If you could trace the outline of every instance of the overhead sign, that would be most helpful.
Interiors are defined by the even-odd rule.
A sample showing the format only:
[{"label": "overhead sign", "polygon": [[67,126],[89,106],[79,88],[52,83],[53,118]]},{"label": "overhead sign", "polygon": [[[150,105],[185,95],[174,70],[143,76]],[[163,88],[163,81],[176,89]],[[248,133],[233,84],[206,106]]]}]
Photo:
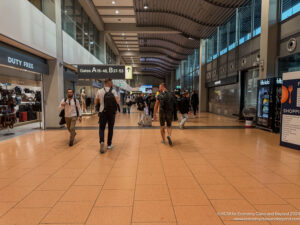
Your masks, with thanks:
[{"label": "overhead sign", "polygon": [[281,100],[282,106],[282,113],[280,143],[280,145],[300,150],[300,92],[300,72],[292,72],[283,74],[282,98]]},{"label": "overhead sign", "polygon": [[133,79],[133,73],[132,66],[125,66],[125,79],[129,80],[132,79]]},{"label": "overhead sign", "polygon": [[78,65],[78,73],[79,79],[104,79],[108,78],[115,79],[125,79],[125,66],[123,65]]},{"label": "overhead sign", "polygon": [[49,74],[48,64],[47,66],[46,60],[20,50],[13,47],[0,42],[0,64],[6,65],[8,66],[26,70],[38,73],[45,74]]}]

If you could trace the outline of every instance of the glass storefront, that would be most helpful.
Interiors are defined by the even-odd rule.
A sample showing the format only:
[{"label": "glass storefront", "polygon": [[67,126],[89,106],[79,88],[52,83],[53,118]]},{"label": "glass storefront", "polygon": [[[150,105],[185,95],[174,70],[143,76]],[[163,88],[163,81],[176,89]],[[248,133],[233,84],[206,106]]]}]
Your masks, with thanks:
[{"label": "glass storefront", "polygon": [[282,77],[282,74],[286,72],[289,72],[300,71],[300,53],[298,53],[293,55],[281,58],[279,60],[278,67],[279,65],[278,71],[279,77]]},{"label": "glass storefront", "polygon": [[221,115],[230,116],[234,116],[239,114],[239,109],[240,111],[239,104],[240,106],[239,99],[239,83],[229,85],[210,88],[209,91],[209,112]]},{"label": "glass storefront", "polygon": [[253,69],[255,70],[250,70],[245,72],[244,76],[244,107],[247,108],[256,108],[257,106],[257,84],[259,77],[259,70],[257,69]]}]

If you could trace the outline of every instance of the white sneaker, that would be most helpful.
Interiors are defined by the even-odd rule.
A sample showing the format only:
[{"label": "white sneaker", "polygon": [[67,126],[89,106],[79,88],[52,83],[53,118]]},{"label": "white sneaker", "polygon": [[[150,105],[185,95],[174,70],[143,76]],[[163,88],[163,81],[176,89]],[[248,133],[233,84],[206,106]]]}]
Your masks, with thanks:
[{"label": "white sneaker", "polygon": [[115,146],[111,145],[106,148],[109,150],[113,149],[113,147]]}]

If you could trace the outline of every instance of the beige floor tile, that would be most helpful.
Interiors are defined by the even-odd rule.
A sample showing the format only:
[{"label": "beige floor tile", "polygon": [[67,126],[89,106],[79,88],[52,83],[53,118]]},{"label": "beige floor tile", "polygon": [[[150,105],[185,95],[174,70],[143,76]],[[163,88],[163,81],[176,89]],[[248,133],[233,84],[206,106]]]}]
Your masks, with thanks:
[{"label": "beige floor tile", "polygon": [[201,189],[171,189],[170,191],[172,199],[172,202],[174,206],[183,206],[202,205],[208,205],[210,204],[209,201]]},{"label": "beige floor tile", "polygon": [[31,193],[23,200],[17,205],[18,209],[19,207],[22,208],[50,208],[54,206],[54,205],[59,199],[62,196],[63,192],[64,191],[34,191]]},{"label": "beige floor tile", "polygon": [[167,177],[167,182],[170,189],[195,189],[199,188],[199,186],[193,177]]},{"label": "beige floor tile", "polygon": [[131,225],[131,221],[132,209],[131,207],[101,207],[99,208],[94,208],[91,213],[85,225]]},{"label": "beige floor tile", "polygon": [[240,188],[239,190],[245,198],[253,204],[286,204],[286,202],[271,191],[269,189],[265,188]]},{"label": "beige floor tile", "polygon": [[198,182],[202,185],[207,184],[205,185],[214,184],[228,184],[224,177],[219,174],[215,173],[209,173],[205,174],[195,174],[195,176]]},{"label": "beige floor tile", "polygon": [[107,176],[102,174],[83,174],[78,178],[74,184],[74,185],[78,185],[89,186],[87,185],[95,186],[99,186],[103,185],[105,181]]},{"label": "beige floor tile", "polygon": [[9,179],[0,179],[0,190],[4,188],[9,185],[9,184],[13,182],[14,181],[12,181]]},{"label": "beige floor tile", "polygon": [[222,223],[220,219],[217,215],[213,208],[210,206],[176,206],[174,207],[176,215],[176,216],[178,223],[178,225],[207,225],[222,225]]},{"label": "beige floor tile", "polygon": [[47,216],[43,219],[42,223],[85,223],[86,220],[89,214],[92,207],[92,203],[86,202],[59,202],[53,207]]},{"label": "beige floor tile", "polygon": [[270,189],[276,193],[282,198],[300,198],[300,187],[294,184],[273,184],[271,185],[267,185]]},{"label": "beige floor tile", "polygon": [[9,210],[16,205],[16,202],[0,202],[0,217],[3,215]]},{"label": "beige floor tile", "polygon": [[230,185],[202,185],[202,187],[207,195],[209,199],[220,199],[218,200],[225,199],[242,199],[243,197]]},{"label": "beige floor tile", "polygon": [[116,167],[112,169],[109,175],[111,176],[109,177],[132,177],[136,176],[137,170],[137,169],[132,167],[126,168],[120,168]]},{"label": "beige floor tile", "polygon": [[60,201],[69,202],[79,202],[90,201],[94,202],[96,199],[101,190],[102,186],[71,186],[70,188],[64,195]]},{"label": "beige floor tile", "polygon": [[190,165],[190,167],[193,173],[202,176],[200,175],[204,175],[214,173],[219,173],[216,169],[209,165],[192,165],[194,164]]},{"label": "beige floor tile", "polygon": [[134,189],[135,187],[136,178],[134,177],[108,177],[104,185],[103,189]]},{"label": "beige floor tile", "polygon": [[299,210],[300,210],[300,199],[285,199],[286,201]]},{"label": "beige floor tile", "polygon": [[37,187],[37,190],[67,190],[71,185],[74,182],[75,178],[56,178],[52,177],[48,179],[44,182],[44,183]]},{"label": "beige floor tile", "polygon": [[[223,221],[230,220],[234,220],[234,218],[240,218],[244,216],[240,216],[239,213],[254,213],[255,215],[256,211],[255,209],[248,201],[244,200],[211,200],[211,202],[214,208],[217,212],[218,213],[220,213],[220,216]],[[228,214],[222,215],[222,213],[227,213],[228,211],[229,215]],[[252,216],[246,215],[248,216],[245,216],[250,218]],[[229,214],[231,213],[235,213],[235,215]]]},{"label": "beige floor tile", "polygon": [[263,221],[224,221],[224,224],[227,225],[270,225],[270,223]]},{"label": "beige floor tile", "polygon": [[164,168],[165,175],[168,177],[191,177],[192,175],[192,174],[185,166],[183,167],[172,167],[174,166],[170,167]]},{"label": "beige floor tile", "polygon": [[170,200],[170,197],[168,189],[166,185],[137,185],[136,188],[135,195],[135,199],[136,201],[143,200],[143,201],[146,200],[151,201]]},{"label": "beige floor tile", "polygon": [[34,225],[39,224],[39,223],[49,210],[49,208],[16,208],[11,210],[1,218],[0,219],[0,224],[3,225]]},{"label": "beige floor tile", "polygon": [[96,202],[95,207],[110,206],[133,206],[134,190],[102,190]]},{"label": "beige floor tile", "polygon": [[138,223],[161,222],[175,222],[175,217],[173,209],[170,201],[135,201],[134,206],[132,221],[135,223],[140,222]]},{"label": "beige floor tile", "polygon": [[178,225],[175,223],[132,223],[132,225]]},{"label": "beige floor tile", "polygon": [[53,177],[62,178],[77,178],[83,171],[83,169],[67,169],[63,168],[59,170],[53,175]]},{"label": "beige floor tile", "polygon": [[0,191],[0,202],[4,202],[13,201],[17,202],[21,200],[32,191],[33,191],[33,187],[14,187],[8,186]]},{"label": "beige floor tile", "polygon": [[141,184],[147,185],[162,184],[166,184],[166,178],[164,174],[162,173],[160,174],[139,174],[137,177],[137,181],[136,183],[140,185]]},{"label": "beige floor tile", "polygon": [[258,181],[264,184],[270,184],[285,183],[289,183],[289,181],[283,177],[280,176],[274,173],[259,173],[257,174],[252,174]]},{"label": "beige floor tile", "polygon": [[297,184],[299,187],[300,185],[300,176],[292,176],[288,175],[283,177],[292,183]]},{"label": "beige floor tile", "polygon": [[226,178],[230,184],[231,183],[234,186],[238,188],[245,188],[250,187],[259,188],[263,188],[264,186],[264,185],[254,178],[250,176],[236,177],[229,177],[231,176],[227,177]]}]

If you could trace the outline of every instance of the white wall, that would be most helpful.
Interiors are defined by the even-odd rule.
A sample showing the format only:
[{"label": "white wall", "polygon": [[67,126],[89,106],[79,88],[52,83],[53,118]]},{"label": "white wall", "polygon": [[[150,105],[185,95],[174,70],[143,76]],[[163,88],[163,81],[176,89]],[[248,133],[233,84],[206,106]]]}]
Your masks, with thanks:
[{"label": "white wall", "polygon": [[1,34],[26,45],[30,47],[46,54],[53,57],[56,57],[56,24],[47,17],[34,6],[26,0],[0,0],[0,34]]},{"label": "white wall", "polygon": [[75,40],[65,32],[63,30],[63,56],[64,62],[71,65],[73,64],[77,65],[78,64],[103,64],[102,62],[93,55]]}]

